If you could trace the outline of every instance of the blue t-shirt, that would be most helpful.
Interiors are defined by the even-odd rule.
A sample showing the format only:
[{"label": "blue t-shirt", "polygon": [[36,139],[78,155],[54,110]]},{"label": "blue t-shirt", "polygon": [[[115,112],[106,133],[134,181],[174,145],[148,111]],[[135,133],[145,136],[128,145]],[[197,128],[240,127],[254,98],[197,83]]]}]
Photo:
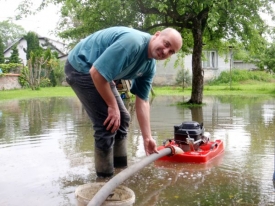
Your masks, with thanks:
[{"label": "blue t-shirt", "polygon": [[94,66],[103,77],[108,81],[123,79],[128,79],[132,80],[131,93],[135,94],[144,100],[148,99],[152,83],[156,70],[156,63],[155,59],[148,59],[148,46],[151,36],[150,34],[126,27],[112,27],[98,31],[90,35],[78,43],[73,50],[71,50],[68,56],[68,60],[73,67],[78,71],[83,73],[88,74],[91,67]]}]

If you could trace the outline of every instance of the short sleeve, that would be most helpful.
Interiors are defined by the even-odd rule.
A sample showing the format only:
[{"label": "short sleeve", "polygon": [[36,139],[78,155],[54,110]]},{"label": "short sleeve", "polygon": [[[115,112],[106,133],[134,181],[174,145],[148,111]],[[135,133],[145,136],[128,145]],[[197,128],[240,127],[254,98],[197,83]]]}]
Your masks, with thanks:
[{"label": "short sleeve", "polygon": [[149,69],[147,73],[141,77],[132,80],[132,83],[130,91],[131,93],[136,95],[140,98],[147,101],[149,98],[150,93],[154,76],[156,71],[155,62],[156,61],[152,61],[150,65],[149,64]]},{"label": "short sleeve", "polygon": [[137,48],[135,44],[133,44],[133,38],[129,37],[131,38],[122,38],[122,39],[115,42],[106,49],[98,58],[94,63],[93,65],[98,71],[106,80],[110,82],[110,81],[114,80],[115,77],[122,73],[123,69],[128,67],[132,62],[135,56],[135,55],[138,51],[138,46]]}]

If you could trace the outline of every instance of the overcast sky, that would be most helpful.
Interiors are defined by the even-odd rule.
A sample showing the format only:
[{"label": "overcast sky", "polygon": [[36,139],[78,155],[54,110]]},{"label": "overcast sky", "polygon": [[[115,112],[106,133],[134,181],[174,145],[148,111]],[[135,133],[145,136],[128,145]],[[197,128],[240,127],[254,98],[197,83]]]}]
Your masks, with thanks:
[{"label": "overcast sky", "polygon": [[[54,30],[59,19],[59,16],[57,12],[57,7],[53,5],[51,6],[50,6],[46,9],[40,12],[36,15],[34,16],[30,16],[19,21],[13,21],[14,23],[22,26],[27,32],[29,31],[33,31],[39,34],[39,35],[54,39],[59,39],[50,32]],[[2,21],[6,20],[10,17],[14,19],[15,14],[19,12],[16,11],[17,6],[23,1],[21,0],[0,0],[0,21]],[[41,1],[35,0],[33,1],[38,3]]]}]

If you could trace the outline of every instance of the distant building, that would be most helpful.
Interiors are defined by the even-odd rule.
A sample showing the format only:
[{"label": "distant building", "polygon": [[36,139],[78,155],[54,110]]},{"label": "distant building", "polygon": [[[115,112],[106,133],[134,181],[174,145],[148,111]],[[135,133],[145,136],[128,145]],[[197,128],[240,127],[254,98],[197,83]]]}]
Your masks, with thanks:
[{"label": "distant building", "polygon": [[[14,42],[10,45],[4,50],[4,57],[7,58],[11,56],[12,51],[12,47],[17,44],[17,48],[19,53],[19,57],[24,65],[26,65],[27,61],[26,57],[26,53],[27,52],[23,51],[27,49],[27,42],[23,37]],[[64,56],[65,54],[65,47],[66,45],[64,43],[54,40],[44,37],[42,37],[38,36],[41,48],[47,48],[46,44],[50,44],[52,51],[56,51],[58,53],[58,57]]]},{"label": "distant building", "polygon": [[241,60],[235,60],[234,63],[234,68],[236,69],[251,70],[257,70],[259,69],[255,63],[245,62]]},{"label": "distant building", "polygon": [[[178,57],[177,55],[173,55],[169,61],[168,62],[162,61],[157,61],[157,70],[156,75],[154,79],[154,85],[175,85],[176,81],[177,72],[183,68],[189,71],[189,73],[192,77],[192,54],[191,54],[184,56],[183,64],[182,66],[180,65],[176,67],[174,65]],[[233,68],[233,65],[230,65],[230,57],[229,53],[224,55],[219,55],[217,50],[205,50],[203,51],[205,59],[205,60],[201,62],[203,70],[204,80],[204,81],[208,81],[214,78],[219,76],[221,72],[230,70],[230,67]]]}]

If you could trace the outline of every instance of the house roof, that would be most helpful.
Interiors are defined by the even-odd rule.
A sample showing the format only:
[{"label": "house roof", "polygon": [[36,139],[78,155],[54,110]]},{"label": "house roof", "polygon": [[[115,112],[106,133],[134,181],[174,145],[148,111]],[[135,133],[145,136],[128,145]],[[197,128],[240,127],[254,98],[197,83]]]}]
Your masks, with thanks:
[{"label": "house roof", "polygon": [[21,38],[17,40],[8,46],[4,51],[5,54],[8,50],[9,50],[15,45],[19,42],[25,38],[23,37],[21,37]]},{"label": "house roof", "polygon": [[[9,51],[12,47],[24,39],[26,38],[22,37],[18,39],[7,47],[4,51],[4,54]],[[55,42],[63,45],[64,46],[65,44],[61,42],[45,37],[43,37],[39,35],[38,34],[38,39],[41,40],[45,40]],[[50,42],[49,42],[53,48],[59,52],[60,56],[62,56],[66,55],[66,54]]]}]

